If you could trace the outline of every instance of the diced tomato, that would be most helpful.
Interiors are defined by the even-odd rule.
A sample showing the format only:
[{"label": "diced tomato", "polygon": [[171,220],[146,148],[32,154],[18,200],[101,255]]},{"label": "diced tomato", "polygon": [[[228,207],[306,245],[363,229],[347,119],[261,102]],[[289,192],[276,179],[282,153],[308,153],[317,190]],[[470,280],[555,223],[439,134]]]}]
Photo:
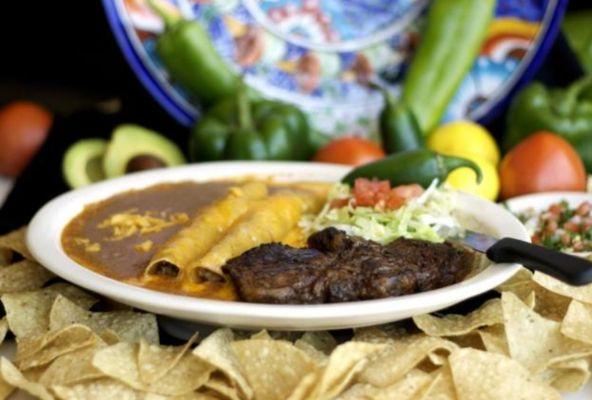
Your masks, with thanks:
[{"label": "diced tomato", "polygon": [[391,196],[385,204],[385,208],[392,210],[398,209],[406,203],[407,199],[400,197],[395,196]]},{"label": "diced tomato", "polygon": [[563,211],[563,208],[561,204],[557,203],[555,203],[550,206],[548,211],[553,214],[558,215]]},{"label": "diced tomato", "polygon": [[423,189],[420,185],[416,184],[412,184],[408,185],[401,185],[393,188],[391,192],[393,196],[397,196],[402,198],[407,199],[415,198],[419,196],[423,193]]},{"label": "diced tomato", "polygon": [[533,234],[531,238],[532,243],[535,244],[540,245],[542,243],[540,238],[537,234]]},{"label": "diced tomato", "polygon": [[363,178],[358,178],[354,183],[354,187],[352,192],[357,206],[363,206],[371,207],[384,202],[388,199],[388,195],[391,189],[389,181],[385,181],[371,180]]},{"label": "diced tomato", "polygon": [[592,208],[592,206],[589,202],[585,201],[578,206],[578,207],[576,211],[576,214],[580,216],[587,216],[590,212]]},{"label": "diced tomato", "polygon": [[580,231],[580,227],[577,223],[570,221],[568,221],[563,224],[563,228],[567,231],[577,233]]},{"label": "diced tomato", "polygon": [[549,234],[553,234],[558,229],[558,225],[557,222],[553,221],[548,221],[545,228],[545,233]]},{"label": "diced tomato", "polygon": [[564,246],[568,247],[571,243],[571,237],[568,233],[564,233],[561,237],[561,241]]},{"label": "diced tomato", "polygon": [[371,180],[363,178],[358,178],[354,183],[354,187],[352,191],[356,206],[367,207],[383,207],[390,210],[394,210],[404,205],[407,200],[417,197],[423,193],[423,189],[419,184],[402,185],[391,189],[390,182],[386,181]]},{"label": "diced tomato", "polygon": [[345,206],[349,203],[349,199],[345,198],[343,199],[333,199],[330,204],[330,208],[341,208]]}]

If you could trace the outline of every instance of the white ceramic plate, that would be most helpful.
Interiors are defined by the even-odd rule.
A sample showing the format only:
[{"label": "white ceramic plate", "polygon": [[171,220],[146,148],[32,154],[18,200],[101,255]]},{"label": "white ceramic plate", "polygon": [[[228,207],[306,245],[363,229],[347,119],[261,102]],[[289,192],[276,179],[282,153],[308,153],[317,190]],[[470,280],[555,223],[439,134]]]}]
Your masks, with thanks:
[{"label": "white ceramic plate", "polygon": [[[267,177],[272,176],[280,181],[301,180],[337,181],[348,171],[347,167],[323,164],[282,162],[224,162],[220,163],[206,163],[135,174],[85,187],[65,194],[48,203],[34,217],[28,229],[27,242],[32,253],[40,262],[57,275],[75,284],[126,304],[155,313],[200,323],[250,329],[310,330],[339,329],[372,325],[394,321],[444,308],[493,288],[511,277],[518,270],[518,265],[499,264],[490,266],[480,273],[460,283],[436,290],[412,295],[375,300],[323,305],[275,305],[217,301],[163,293],[126,284],[98,274],[80,265],[68,257],[62,249],[60,238],[64,226],[88,204],[104,199],[126,190],[143,188],[157,183],[187,180],[204,181],[249,175]],[[493,203],[468,195],[460,195],[459,209],[498,235],[528,240],[528,235],[520,222],[503,208]]]}]

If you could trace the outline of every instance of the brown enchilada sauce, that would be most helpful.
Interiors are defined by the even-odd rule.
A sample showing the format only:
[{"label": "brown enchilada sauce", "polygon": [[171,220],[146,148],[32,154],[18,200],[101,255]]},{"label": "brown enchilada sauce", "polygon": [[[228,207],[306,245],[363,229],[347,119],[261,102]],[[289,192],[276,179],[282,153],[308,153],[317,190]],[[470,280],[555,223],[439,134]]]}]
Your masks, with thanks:
[{"label": "brown enchilada sauce", "polygon": [[[117,280],[139,285],[139,280],[145,268],[159,247],[180,229],[190,222],[194,214],[200,209],[225,196],[229,188],[236,183],[219,181],[203,183],[185,182],[156,185],[145,189],[125,192],[88,206],[65,227],[62,236],[62,245],[67,255],[80,264],[101,274]],[[197,288],[194,296],[216,298],[227,298],[232,295],[227,288],[210,285]],[[150,288],[168,292],[181,292],[177,282],[164,279],[149,283]]]}]

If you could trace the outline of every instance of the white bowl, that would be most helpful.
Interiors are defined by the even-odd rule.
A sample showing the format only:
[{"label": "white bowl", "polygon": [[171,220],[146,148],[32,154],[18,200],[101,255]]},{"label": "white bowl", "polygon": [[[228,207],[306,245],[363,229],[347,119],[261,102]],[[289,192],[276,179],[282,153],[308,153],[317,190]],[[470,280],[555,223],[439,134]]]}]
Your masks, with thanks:
[{"label": "white bowl", "polygon": [[[282,181],[299,180],[337,181],[349,171],[348,167],[314,163],[280,162],[223,162],[199,164],[135,174],[85,187],[62,195],[48,203],[35,215],[28,229],[27,244],[37,260],[57,275],[77,285],[129,305],[155,313],[199,323],[250,329],[311,330],[351,328],[385,323],[403,319],[419,314],[433,312],[489,290],[509,279],[520,267],[516,264],[494,264],[469,279],[447,287],[427,292],[383,299],[333,304],[311,305],[275,305],[209,300],[159,292],[123,283],[91,271],[69,258],[62,248],[60,238],[65,225],[81,211],[86,204],[92,203],[129,189],[138,189],[159,183],[185,180],[204,181],[249,175],[270,176]],[[497,235],[529,240],[526,230],[516,218],[503,208],[491,202],[461,193],[459,197],[459,209]]]},{"label": "white bowl", "polygon": [[517,214],[532,209],[537,212],[545,210],[552,204],[564,200],[572,207],[576,207],[584,201],[592,202],[592,193],[582,192],[568,192],[546,192],[530,194],[516,197],[510,199],[505,202],[508,208],[513,213]]}]

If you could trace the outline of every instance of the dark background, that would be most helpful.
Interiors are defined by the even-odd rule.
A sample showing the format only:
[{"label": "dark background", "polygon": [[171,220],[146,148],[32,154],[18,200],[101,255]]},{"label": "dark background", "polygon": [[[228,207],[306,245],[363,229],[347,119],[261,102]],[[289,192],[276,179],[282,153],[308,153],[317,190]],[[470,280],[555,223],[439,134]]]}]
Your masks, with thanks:
[{"label": "dark background", "polygon": [[[75,140],[85,137],[108,137],[115,125],[125,122],[135,122],[166,134],[185,148],[187,129],[178,125],[150,96],[141,85],[127,65],[112,35],[100,0],[62,0],[37,2],[13,1],[3,3],[3,21],[0,25],[0,36],[2,40],[2,56],[0,60],[0,105],[16,99],[27,99],[39,102],[55,112],[56,116],[49,138],[37,156],[17,181],[4,206],[0,211],[0,234],[26,224],[36,210],[48,200],[67,189],[61,177],[61,158],[66,147]],[[560,35],[536,78],[553,85],[564,85],[576,78],[582,73],[564,40]],[[590,6],[588,0],[572,0],[569,5],[570,12]],[[503,130],[503,114],[488,126],[498,136]]]}]

